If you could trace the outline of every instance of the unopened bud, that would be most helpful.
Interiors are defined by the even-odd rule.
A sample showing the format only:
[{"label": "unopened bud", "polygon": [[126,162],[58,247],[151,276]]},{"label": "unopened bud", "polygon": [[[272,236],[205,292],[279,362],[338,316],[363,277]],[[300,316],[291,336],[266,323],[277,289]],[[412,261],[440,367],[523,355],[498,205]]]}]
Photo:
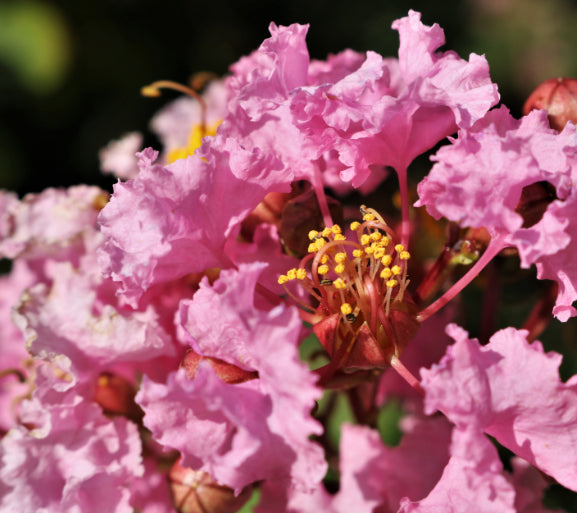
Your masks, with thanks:
[{"label": "unopened bud", "polygon": [[258,378],[258,373],[255,371],[248,371],[217,358],[207,357],[198,354],[191,350],[186,353],[181,365],[185,370],[188,378],[193,379],[196,373],[198,366],[202,360],[206,362],[213,368],[216,375],[223,381],[229,384],[236,384]]},{"label": "unopened bud", "polygon": [[525,103],[523,109],[523,114],[527,114],[534,109],[542,109],[547,110],[550,126],[557,131],[562,131],[568,120],[577,125],[577,79],[567,78],[554,78],[541,83],[531,94]]},{"label": "unopened bud", "polygon": [[177,462],[172,467],[168,476],[170,489],[174,505],[179,513],[235,513],[247,502],[251,494],[251,487],[247,487],[240,495],[236,496],[231,488],[217,484],[208,473],[183,467]]},{"label": "unopened bud", "polygon": [[143,413],[141,409],[134,401],[136,392],[134,386],[122,377],[108,372],[105,372],[99,375],[96,386],[96,391],[94,397],[95,402],[101,406],[105,414],[111,416],[122,415],[138,423],[142,419]]}]

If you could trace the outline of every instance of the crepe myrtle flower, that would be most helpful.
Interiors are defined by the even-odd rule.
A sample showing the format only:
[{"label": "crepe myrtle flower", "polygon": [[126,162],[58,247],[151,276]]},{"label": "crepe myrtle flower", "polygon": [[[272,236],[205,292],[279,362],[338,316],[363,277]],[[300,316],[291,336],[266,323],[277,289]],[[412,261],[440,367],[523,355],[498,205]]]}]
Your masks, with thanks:
[{"label": "crepe myrtle flower", "polygon": [[[143,89],[148,96],[166,87],[180,90],[188,96],[173,103],[152,121],[165,144],[162,154],[148,147],[126,161],[126,150],[140,145],[136,135],[113,147],[104,157],[110,171],[126,180],[117,182],[110,198],[96,187],[49,191],[21,199],[0,193],[0,253],[15,262],[2,282],[0,347],[11,347],[0,371],[0,507],[7,511],[90,512],[95,507],[116,513],[236,512],[250,499],[254,512],[549,512],[540,501],[552,480],[577,492],[577,382],[575,376],[562,383],[558,371],[561,355],[545,352],[534,330],[507,328],[494,332],[483,344],[454,322],[459,305],[452,300],[504,248],[516,248],[524,267],[535,262],[539,278],[553,277],[560,284],[554,314],[563,321],[574,314],[575,127],[569,122],[561,133],[549,129],[545,112],[532,113],[515,121],[505,108],[489,110],[499,99],[483,56],[442,52],[443,30],[421,24],[420,14],[412,11],[394,24],[401,42],[398,60],[347,50],[324,61],[310,60],[305,41],[307,25],[271,26],[271,36],[254,52],[231,67],[231,75],[200,93],[195,85],[184,86],[161,80]],[[424,207],[435,218],[447,217],[438,259],[425,249],[436,230],[420,208],[410,217],[408,168],[413,159],[455,132],[459,134],[433,156],[435,165],[419,187],[417,207]],[[374,191],[393,167],[400,181],[400,214],[387,205],[362,205],[356,209],[326,195]],[[385,445],[378,429],[380,414],[397,400],[402,410],[397,445]],[[338,402],[349,404],[351,423],[340,424]],[[448,277],[456,267],[467,266],[464,276],[447,287]],[[513,453],[505,469],[497,443]]]}]

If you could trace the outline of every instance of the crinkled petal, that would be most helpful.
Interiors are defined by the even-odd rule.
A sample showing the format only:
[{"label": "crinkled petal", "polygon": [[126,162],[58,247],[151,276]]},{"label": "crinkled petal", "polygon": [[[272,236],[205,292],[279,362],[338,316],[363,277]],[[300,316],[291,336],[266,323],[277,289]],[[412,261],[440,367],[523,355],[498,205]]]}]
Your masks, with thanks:
[{"label": "crinkled petal", "polygon": [[453,438],[451,446],[451,457],[438,483],[427,497],[417,502],[404,499],[399,513],[461,513],[466,511],[489,513],[517,513],[514,507],[515,490],[503,474],[503,468],[496,449],[483,434],[472,429],[456,428],[453,432]]},{"label": "crinkled petal", "polygon": [[449,325],[448,332],[456,341],[448,350],[446,356],[429,370],[421,370],[422,384],[426,392],[425,407],[429,414],[438,409],[461,428],[474,426],[479,432],[485,431],[519,456],[525,459],[570,489],[577,490],[577,378],[573,377],[568,383],[562,383],[557,372],[562,356],[556,353],[545,353],[540,342],[527,343],[526,332],[509,328],[497,332],[486,346],[480,346],[479,341],[469,339],[466,332],[454,325]]},{"label": "crinkled petal", "polygon": [[230,263],[223,251],[226,240],[233,230],[270,191],[287,191],[291,180],[282,174],[277,160],[257,150],[248,151],[231,139],[226,140],[216,137],[193,156],[166,167],[152,164],[158,154],[151,151],[141,153],[141,171],[135,180],[116,185],[110,202],[102,211],[99,221],[106,239],[100,253],[100,261],[105,273],[121,283],[121,292],[131,305],[136,306],[139,298],[152,284],[171,280],[212,267],[228,267]]},{"label": "crinkled petal", "polygon": [[27,511],[42,511],[48,513],[74,513],[94,510],[115,513],[131,513],[128,484],[131,479],[142,474],[140,439],[135,425],[121,418],[110,420],[104,417],[97,406],[81,400],[73,406],[53,406],[48,411],[51,429],[48,433],[40,433],[20,426],[10,431],[2,440],[0,447],[2,466],[0,470],[0,480],[6,490],[0,504],[2,511],[18,512]]}]

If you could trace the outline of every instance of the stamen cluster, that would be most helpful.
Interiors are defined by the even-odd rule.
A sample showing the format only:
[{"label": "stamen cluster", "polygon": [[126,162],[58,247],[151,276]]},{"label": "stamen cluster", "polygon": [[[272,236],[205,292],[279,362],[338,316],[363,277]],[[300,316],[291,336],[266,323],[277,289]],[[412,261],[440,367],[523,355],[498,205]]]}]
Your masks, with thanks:
[{"label": "stamen cluster", "polygon": [[[309,231],[309,254],[303,258],[298,268],[291,269],[284,275],[280,276],[278,282],[283,285],[295,280],[319,303],[313,313],[320,319],[338,314],[342,323],[347,326],[338,336],[348,338],[350,343],[354,342],[362,327],[368,328],[369,334],[387,354],[393,345],[392,354],[398,355],[393,329],[388,318],[392,308],[396,308],[407,299],[407,262],[411,255],[402,244],[395,244],[393,231],[376,211],[362,206],[362,222],[353,222],[350,226],[353,235],[348,239],[339,225],[326,227],[321,231]],[[312,308],[301,301],[285,286],[286,291],[307,311]]]}]

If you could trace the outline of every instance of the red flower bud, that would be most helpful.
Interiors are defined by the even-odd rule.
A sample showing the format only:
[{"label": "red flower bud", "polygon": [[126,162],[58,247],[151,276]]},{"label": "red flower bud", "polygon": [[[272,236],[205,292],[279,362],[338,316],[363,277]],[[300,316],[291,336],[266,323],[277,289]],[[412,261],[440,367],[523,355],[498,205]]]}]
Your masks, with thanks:
[{"label": "red flower bud", "polygon": [[191,350],[186,353],[181,365],[185,370],[188,378],[193,379],[199,364],[202,361],[208,362],[218,377],[227,384],[236,384],[258,378],[258,373],[254,371],[248,371],[219,359],[200,355]]},{"label": "red flower bud", "polygon": [[103,409],[104,413],[110,416],[118,415],[122,415],[137,423],[142,419],[143,413],[140,407],[136,404],[134,400],[136,392],[134,386],[125,379],[117,375],[107,372],[103,372],[98,378],[94,399]]},{"label": "red flower bud", "polygon": [[177,461],[171,469],[168,476],[174,506],[179,513],[233,513],[237,511],[247,502],[251,494],[251,487],[246,488],[239,496],[235,496],[231,488],[217,484],[207,473],[183,467]]},{"label": "red flower bud", "polygon": [[543,109],[547,111],[550,125],[555,130],[562,131],[568,120],[577,125],[577,79],[567,78],[557,78],[547,80],[539,85],[528,98],[524,105],[523,110],[524,115],[535,109]]}]

